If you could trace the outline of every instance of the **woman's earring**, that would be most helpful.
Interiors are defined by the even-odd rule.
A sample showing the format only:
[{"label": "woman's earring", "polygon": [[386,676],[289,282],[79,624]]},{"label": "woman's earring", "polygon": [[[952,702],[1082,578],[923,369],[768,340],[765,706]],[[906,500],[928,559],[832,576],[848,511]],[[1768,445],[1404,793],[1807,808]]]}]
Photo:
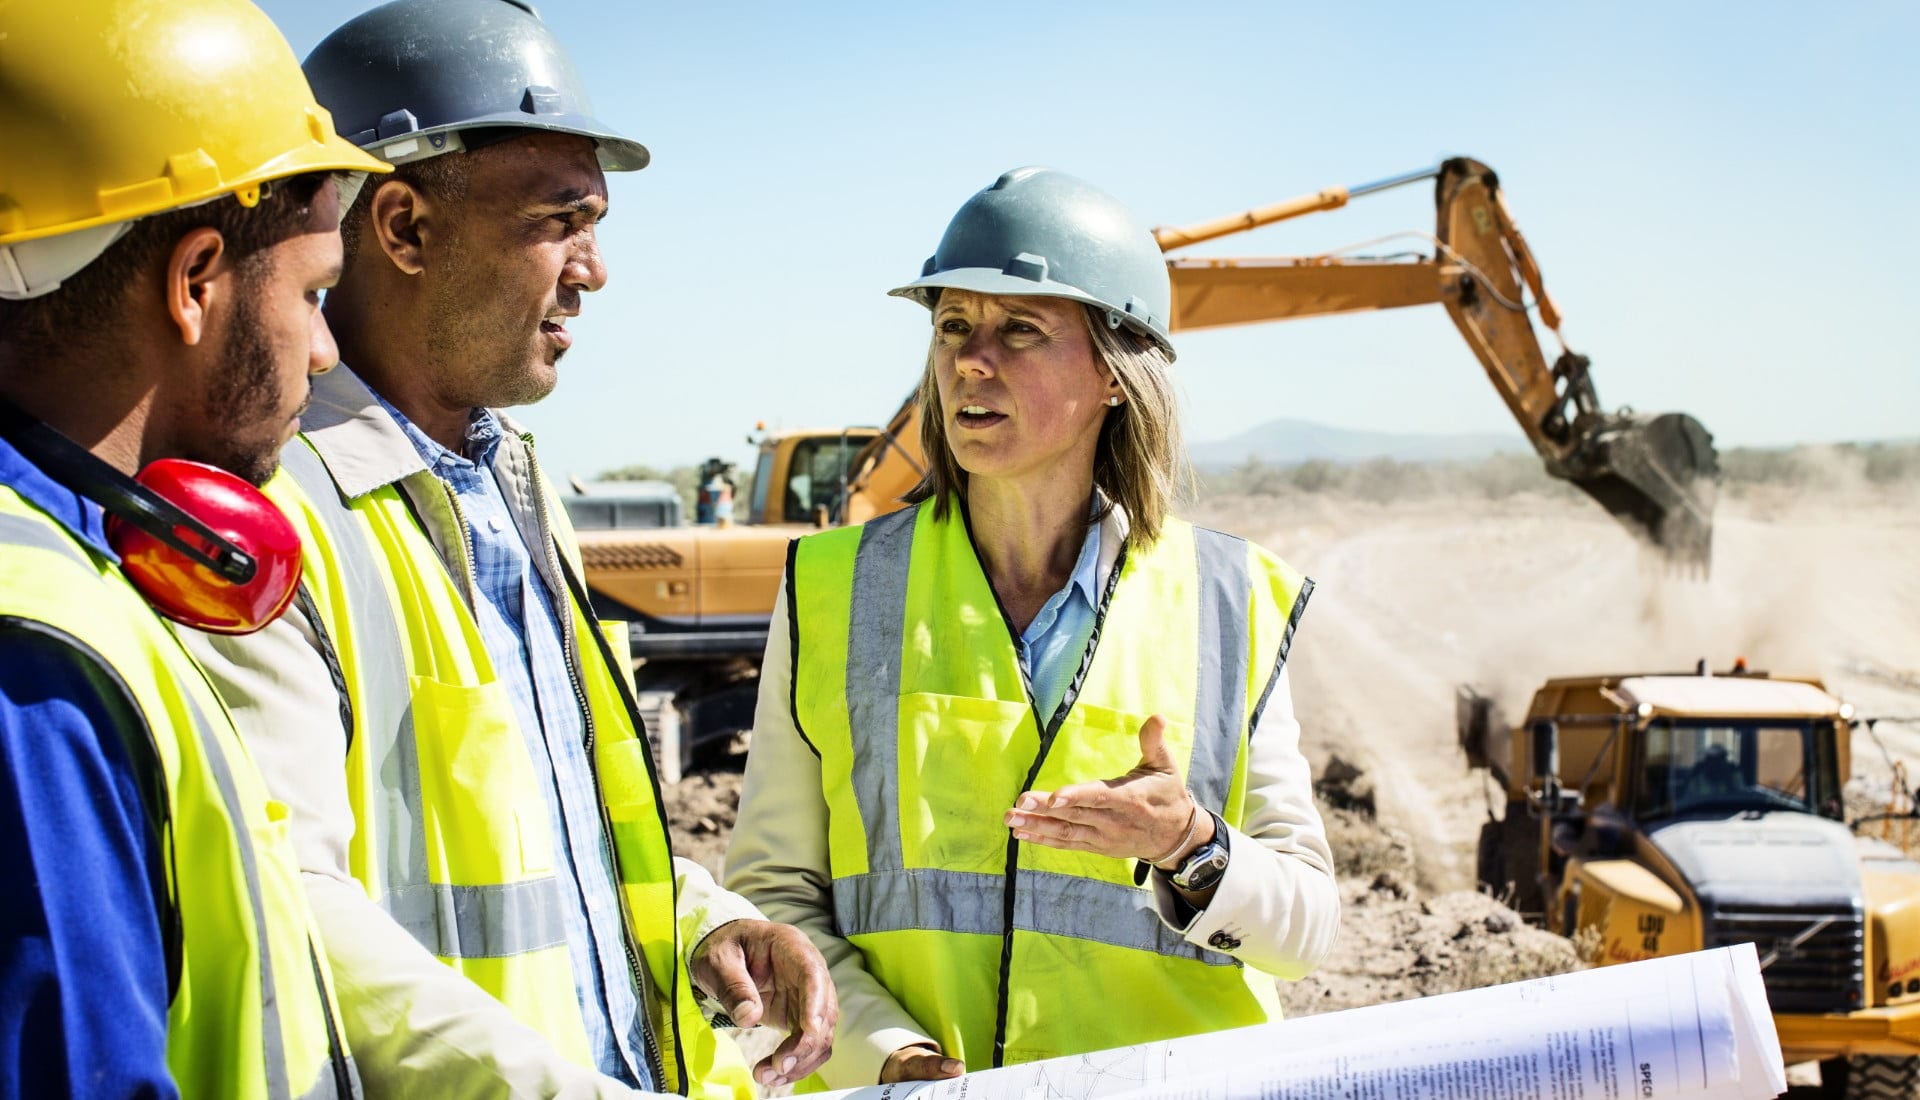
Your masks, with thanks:
[{"label": "woman's earring", "polygon": [[1116,395],[1107,397],[1106,404],[1110,407],[1118,407],[1122,402],[1121,396]]}]

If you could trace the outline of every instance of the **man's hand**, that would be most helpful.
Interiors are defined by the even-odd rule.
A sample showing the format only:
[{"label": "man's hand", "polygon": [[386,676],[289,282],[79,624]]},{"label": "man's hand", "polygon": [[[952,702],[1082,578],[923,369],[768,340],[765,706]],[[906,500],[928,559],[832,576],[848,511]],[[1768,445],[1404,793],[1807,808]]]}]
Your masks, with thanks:
[{"label": "man's hand", "polygon": [[882,1068],[879,1083],[884,1084],[903,1081],[936,1080],[960,1076],[964,1071],[964,1064],[957,1059],[945,1057],[938,1049],[916,1045],[899,1048],[889,1055]]},{"label": "man's hand", "polygon": [[1069,785],[1053,792],[1031,791],[1023,793],[1003,818],[1018,839],[1060,849],[1086,851],[1118,858],[1165,861],[1189,852],[1212,836],[1211,815],[1197,814],[1164,742],[1165,718],[1154,714],[1139,729],[1141,760],[1129,773],[1113,779]]},{"label": "man's hand", "polygon": [[788,1036],[770,1055],[753,1068],[754,1078],[767,1088],[789,1085],[817,1069],[829,1057],[838,1016],[837,998],[824,958],[801,931],[792,926],[757,920],[736,920],[720,926],[701,942],[692,961],[692,977],[708,994],[725,1005],[734,1022],[743,1028],[764,1025],[788,1029]]}]

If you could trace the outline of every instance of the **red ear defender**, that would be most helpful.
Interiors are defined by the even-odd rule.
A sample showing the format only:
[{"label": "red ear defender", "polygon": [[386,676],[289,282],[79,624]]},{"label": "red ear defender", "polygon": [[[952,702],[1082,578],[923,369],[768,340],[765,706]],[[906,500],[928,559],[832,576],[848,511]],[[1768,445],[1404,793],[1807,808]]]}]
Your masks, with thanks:
[{"label": "red ear defender", "polygon": [[180,459],[159,459],[144,467],[136,482],[184,512],[187,523],[169,523],[163,516],[146,515],[137,520],[111,510],[105,524],[109,544],[120,557],[123,572],[160,615],[205,632],[233,635],[253,633],[277,619],[292,601],[301,576],[301,545],[296,531],[282,512],[252,484],[220,468]]}]

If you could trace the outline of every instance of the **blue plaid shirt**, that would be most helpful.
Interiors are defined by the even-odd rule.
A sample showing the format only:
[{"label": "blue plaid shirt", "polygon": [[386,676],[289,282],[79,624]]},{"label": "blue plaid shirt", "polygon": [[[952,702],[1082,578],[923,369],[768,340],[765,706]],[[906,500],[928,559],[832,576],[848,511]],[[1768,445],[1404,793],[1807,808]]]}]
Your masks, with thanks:
[{"label": "blue plaid shirt", "polygon": [[651,1071],[645,1055],[647,1024],[628,957],[613,864],[603,828],[593,771],[587,754],[581,704],[565,656],[555,598],[536,569],[493,471],[504,429],[491,410],[474,409],[462,455],[446,449],[381,399],[431,471],[453,490],[467,525],[477,601],[474,611],[488,656],[510,695],[547,804],[555,842],[556,868],[566,902],[563,917],[589,1048],[599,1071],[628,1085],[651,1091]]}]

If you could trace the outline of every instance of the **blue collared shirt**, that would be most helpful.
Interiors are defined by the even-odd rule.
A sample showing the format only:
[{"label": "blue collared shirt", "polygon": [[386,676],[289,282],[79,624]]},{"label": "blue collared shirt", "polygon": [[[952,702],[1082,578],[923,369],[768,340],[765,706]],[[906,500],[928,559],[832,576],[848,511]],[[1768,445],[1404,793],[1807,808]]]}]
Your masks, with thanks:
[{"label": "blue collared shirt", "polygon": [[1100,525],[1096,522],[1089,525],[1077,562],[1066,586],[1051,596],[1022,634],[1017,647],[1021,663],[1027,672],[1038,714],[1050,721],[1077,673],[1094,626],[1098,596],[1098,565],[1100,557]]},{"label": "blue collared shirt", "polygon": [[466,523],[474,574],[477,625],[496,672],[509,692],[547,804],[555,842],[556,870],[566,902],[563,919],[589,1047],[599,1071],[636,1088],[652,1089],[651,1070],[645,1057],[647,1024],[628,953],[613,864],[603,826],[593,771],[586,747],[582,703],[564,653],[557,599],[533,564],[532,553],[546,550],[526,546],[494,472],[504,428],[491,410],[475,409],[461,455],[442,447],[382,398],[382,402],[432,472],[453,490]]},{"label": "blue collared shirt", "polygon": [[[0,1053],[0,1096],[105,1095],[176,1097],[167,1061],[168,978],[150,872],[159,855],[146,826],[137,781],[106,704],[85,673],[82,654],[24,631],[0,631],[0,883]],[[75,538],[109,561],[118,560],[105,543],[102,509],[56,482],[0,439],[0,482],[55,519]]]}]

